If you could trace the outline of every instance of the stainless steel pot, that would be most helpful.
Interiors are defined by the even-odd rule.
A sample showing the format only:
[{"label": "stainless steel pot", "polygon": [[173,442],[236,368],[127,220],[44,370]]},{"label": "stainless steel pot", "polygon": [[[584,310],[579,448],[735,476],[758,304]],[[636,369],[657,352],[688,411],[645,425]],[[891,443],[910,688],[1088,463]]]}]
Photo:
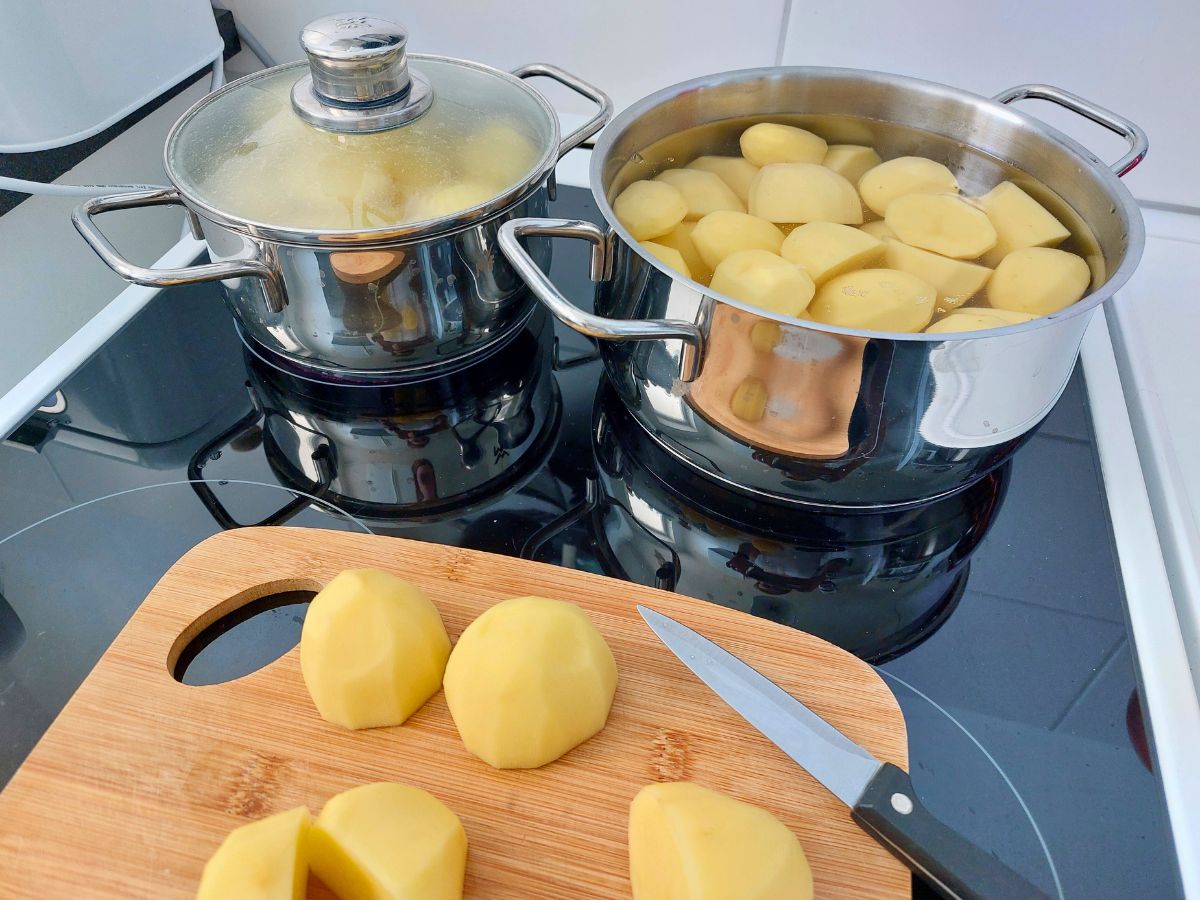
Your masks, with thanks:
[{"label": "stainless steel pot", "polygon": [[[157,287],[221,280],[228,305],[252,338],[274,351],[323,371],[423,375],[482,351],[515,332],[530,313],[533,301],[521,280],[497,249],[497,230],[511,218],[544,215],[557,160],[599,130],[611,115],[611,102],[602,91],[551,65],[534,64],[506,73],[475,63],[405,53],[407,34],[397,25],[368,17],[338,16],[312,23],[302,34],[302,44],[310,60],[255,73],[203,98],[175,124],[167,138],[164,164],[171,188],[95,198],[82,204],[72,216],[75,227],[105,263],[129,282]],[[249,218],[226,209],[198,190],[180,153],[181,135],[200,147],[219,129],[210,110],[236,93],[257,97],[282,77],[295,81],[291,99],[296,117],[319,128],[353,136],[406,127],[424,115],[438,115],[438,87],[420,73],[462,72],[515,96],[542,153],[528,174],[493,198],[445,217],[355,230],[300,227]],[[102,235],[93,218],[108,211],[160,205],[184,205],[193,235],[207,242],[211,262],[177,269],[151,269],[129,261]],[[555,111],[524,79],[550,77],[595,102],[599,110],[586,124],[562,138]],[[549,263],[549,245],[544,241],[532,251],[539,262]],[[456,97],[441,106],[454,110]]]},{"label": "stainless steel pot", "polygon": [[[1039,84],[1014,88],[989,99],[937,84],[893,75],[832,68],[763,68],[704,77],[659,91],[623,112],[606,129],[592,154],[591,187],[609,230],[585,222],[534,218],[508,222],[500,230],[500,247],[544,304],[570,327],[599,339],[608,374],[636,419],[666,450],[693,467],[742,490],[791,501],[852,508],[904,505],[957,491],[986,474],[1014,453],[1053,406],[1070,377],[1091,313],[1129,278],[1143,252],[1144,232],[1140,211],[1118,177],[1133,168],[1148,150],[1145,135],[1134,123],[1064,91]],[[750,121],[767,117],[807,127],[836,141],[874,145],[885,158],[914,153],[943,161],[953,169],[967,193],[981,192],[1003,178],[1014,179],[1069,223],[1100,284],[1087,298],[1055,315],[986,333],[900,335],[842,328],[770,314],[685,279],[643,250],[613,214],[611,199],[631,181],[653,174],[672,154],[736,152],[736,137]],[[580,238],[593,244],[594,314],[575,307],[556,289],[518,239],[543,236]],[[1128,138],[1131,150],[1110,168],[1069,137],[1008,105],[1025,97],[1052,101]],[[768,419],[749,425],[731,410],[730,392],[747,365],[744,351],[766,333],[770,345],[756,362],[759,377],[780,390]],[[706,126],[703,150],[669,139],[697,126]]]}]

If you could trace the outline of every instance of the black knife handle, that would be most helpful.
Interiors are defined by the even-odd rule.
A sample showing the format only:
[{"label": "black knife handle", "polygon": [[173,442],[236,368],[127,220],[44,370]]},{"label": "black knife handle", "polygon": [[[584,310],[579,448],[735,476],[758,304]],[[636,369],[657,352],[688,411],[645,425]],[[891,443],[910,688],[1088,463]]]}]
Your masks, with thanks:
[{"label": "black knife handle", "polygon": [[933,816],[918,800],[908,774],[894,765],[884,763],[870,782],[851,814],[855,821],[913,871],[946,897],[960,900],[1050,900],[1045,894],[1003,863],[970,842]]}]

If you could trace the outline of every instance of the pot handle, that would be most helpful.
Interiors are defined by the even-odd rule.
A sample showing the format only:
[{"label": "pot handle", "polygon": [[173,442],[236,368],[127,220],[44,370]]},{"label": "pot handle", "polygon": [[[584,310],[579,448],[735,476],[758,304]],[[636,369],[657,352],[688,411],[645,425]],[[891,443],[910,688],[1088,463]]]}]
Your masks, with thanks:
[{"label": "pot handle", "polygon": [[[96,215],[116,210],[165,205],[184,205],[178,191],[172,188],[163,188],[88,199],[72,212],[72,221],[75,228],[105,264],[129,282],[150,287],[164,287],[242,277],[263,278],[267,308],[271,313],[280,313],[284,308],[284,294],[278,274],[260,259],[241,259],[170,269],[155,269],[136,265],[121,255],[99,229],[94,220]],[[192,212],[189,208],[187,212],[193,235],[198,239],[203,236]]]},{"label": "pot handle", "polygon": [[557,81],[575,92],[596,103],[600,110],[584,124],[561,140],[558,152],[558,158],[562,158],[566,153],[575,148],[594,135],[609,121],[613,112],[613,103],[610,97],[598,88],[562,69],[549,64],[535,63],[519,67],[512,72],[517,78],[546,77]]},{"label": "pot handle", "polygon": [[1037,99],[1049,101],[1078,114],[1125,138],[1130,144],[1130,151],[1110,167],[1119,176],[1123,176],[1137,166],[1148,152],[1148,138],[1141,127],[1124,117],[1068,91],[1047,84],[1026,84],[1011,88],[991,98],[996,102],[1006,105],[1022,99]]},{"label": "pot handle", "polygon": [[523,218],[507,221],[499,230],[498,243],[505,256],[537,297],[561,321],[578,332],[597,339],[614,341],[681,340],[685,346],[681,361],[680,381],[688,383],[698,376],[703,347],[703,335],[696,325],[681,320],[625,319],[606,318],[582,310],[565,297],[522,247],[518,239],[527,236],[541,236],[585,239],[592,244],[591,277],[593,281],[605,281],[610,275],[609,241],[604,231],[595,224],[586,221],[542,218]]}]

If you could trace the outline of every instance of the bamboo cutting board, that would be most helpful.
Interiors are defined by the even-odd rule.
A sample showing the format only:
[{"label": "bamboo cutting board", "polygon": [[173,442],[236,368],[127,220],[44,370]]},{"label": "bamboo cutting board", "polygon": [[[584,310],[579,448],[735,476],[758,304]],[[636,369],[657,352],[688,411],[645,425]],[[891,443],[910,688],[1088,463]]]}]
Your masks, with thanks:
[{"label": "bamboo cutting board", "polygon": [[[853,824],[841,803],[719,700],[658,642],[633,608],[640,602],[695,628],[751,663],[875,754],[906,768],[906,736],[901,712],[884,683],[865,663],[815,637],[705,602],[553,566],[408,540],[299,528],[249,528],[218,534],[189,551],[158,583],[0,796],[0,897],[69,897],[172,898],[193,896],[204,863],[232,827],[305,803],[315,814],[330,795],[367,781],[395,780],[426,788],[461,816],[470,844],[465,891],[469,898],[629,898],[626,838],[627,808],[636,791],[651,781],[692,780],[771,810],[800,837],[814,872],[817,898],[909,897],[909,872]],[[369,566],[386,569],[424,586],[440,610],[452,639],[482,610],[506,597],[535,594],[572,600],[586,609],[614,651],[621,677],[609,723],[599,735],[542,770],[496,772],[462,748],[440,692],[403,726],[354,733],[328,724],[318,717],[303,685],[296,648],[269,665],[233,682],[202,687],[181,685],[170,675],[183,648],[205,626],[249,601],[284,590],[317,590],[343,568]],[[309,897],[330,895],[316,882]]]}]

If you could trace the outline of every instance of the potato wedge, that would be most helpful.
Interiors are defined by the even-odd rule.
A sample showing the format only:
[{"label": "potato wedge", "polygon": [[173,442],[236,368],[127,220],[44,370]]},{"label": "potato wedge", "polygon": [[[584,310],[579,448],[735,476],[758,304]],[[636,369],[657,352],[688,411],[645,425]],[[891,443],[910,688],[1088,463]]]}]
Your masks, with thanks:
[{"label": "potato wedge", "polygon": [[743,157],[755,166],[763,166],[775,163],[804,163],[821,164],[827,151],[827,142],[813,133],[797,127],[776,123],[762,122],[749,127],[742,133],[739,142]]},{"label": "potato wedge", "polygon": [[654,243],[658,245],[676,250],[682,256],[693,279],[705,284],[711,279],[712,268],[704,262],[692,238],[692,233],[698,223],[684,221],[669,232],[655,239]]},{"label": "potato wedge", "polygon": [[1031,314],[999,309],[971,307],[971,308],[955,310],[925,329],[926,333],[955,333],[1005,327],[1036,319],[1038,317]]},{"label": "potato wedge", "polygon": [[657,175],[655,180],[667,183],[679,190],[688,206],[688,211],[684,220],[696,221],[710,212],[722,210],[746,211],[745,205],[738,197],[729,185],[714,173],[698,170],[677,168],[665,170]]},{"label": "potato wedge", "polygon": [[984,262],[993,267],[1011,251],[1028,247],[1056,247],[1070,236],[1069,230],[1054,216],[1032,197],[1012,182],[1005,181],[975,201],[986,214],[997,232],[998,238],[996,246],[985,255]]},{"label": "potato wedge", "polygon": [[761,249],[777,255],[784,238],[783,232],[772,223],[751,215],[730,211],[720,211],[709,214],[699,221],[691,232],[691,238],[705,265],[714,270],[721,261],[731,254],[740,250]]},{"label": "potato wedge", "polygon": [[643,241],[640,245],[652,255],[680,274],[689,279],[692,277],[690,269],[681,253],[675,249],[655,242]]},{"label": "potato wedge", "polygon": [[775,223],[791,223],[830,222],[855,225],[861,224],[863,219],[861,204],[857,192],[849,181],[832,170],[816,164],[802,163],[784,163],[764,166],[752,181],[749,203],[750,214]]},{"label": "potato wedge", "polygon": [[976,259],[996,245],[997,233],[986,215],[979,209],[955,194],[932,194],[910,193],[896,199],[889,204],[885,221],[901,242],[955,259]]},{"label": "potato wedge", "polygon": [[826,222],[813,222],[796,227],[785,239],[779,252],[783,258],[802,267],[818,286],[835,276],[849,271],[875,265],[883,258],[885,248],[883,242],[852,226]]},{"label": "potato wedge", "polygon": [[849,144],[830,144],[821,164],[843,176],[855,185],[867,171],[883,162],[878,154],[872,147]]},{"label": "potato wedge", "polygon": [[894,231],[888,226],[884,220],[880,219],[865,223],[859,226],[861,230],[882,241],[890,238],[894,239],[896,236]]},{"label": "potato wedge", "polygon": [[865,205],[879,216],[885,216],[890,203],[898,197],[913,193],[958,193],[959,187],[956,178],[946,166],[923,157],[907,156],[889,160],[871,169],[861,177],[858,183],[858,190]]},{"label": "potato wedge", "polygon": [[936,289],[926,282],[907,273],[886,269],[865,269],[837,276],[822,286],[807,309],[815,321],[844,327],[893,332],[917,332],[923,330],[931,321],[936,301]]},{"label": "potato wedge", "polygon": [[684,220],[688,212],[687,202],[678,189],[663,181],[641,180],[630,185],[613,201],[613,211],[617,218],[638,241],[655,238],[667,233]]},{"label": "potato wedge", "polygon": [[775,313],[794,317],[804,311],[815,294],[816,288],[811,278],[799,267],[766,250],[750,249],[730,254],[716,267],[710,285],[712,290]]},{"label": "potato wedge", "polygon": [[195,900],[303,900],[307,884],[309,861],[307,838],[310,830],[311,816],[307,807],[298,807],[239,827],[230,832],[204,868]]},{"label": "potato wedge", "polygon": [[1085,260],[1075,254],[1052,248],[1032,247],[1013,251],[998,264],[989,283],[987,294],[989,303],[992,307],[1037,315],[1048,315],[1068,307],[1083,297],[1091,282],[1091,271]]},{"label": "potato wedge", "polygon": [[701,156],[688,164],[687,168],[711,172],[719,177],[730,187],[743,203],[748,202],[750,185],[759,168],[743,157],[709,156]]},{"label": "potato wedge", "polygon": [[992,269],[969,262],[947,258],[931,252],[907,245],[895,239],[888,239],[885,243],[884,263],[886,267],[909,273],[934,286],[937,291],[937,309],[944,312],[959,307],[982,289],[992,274]]}]

